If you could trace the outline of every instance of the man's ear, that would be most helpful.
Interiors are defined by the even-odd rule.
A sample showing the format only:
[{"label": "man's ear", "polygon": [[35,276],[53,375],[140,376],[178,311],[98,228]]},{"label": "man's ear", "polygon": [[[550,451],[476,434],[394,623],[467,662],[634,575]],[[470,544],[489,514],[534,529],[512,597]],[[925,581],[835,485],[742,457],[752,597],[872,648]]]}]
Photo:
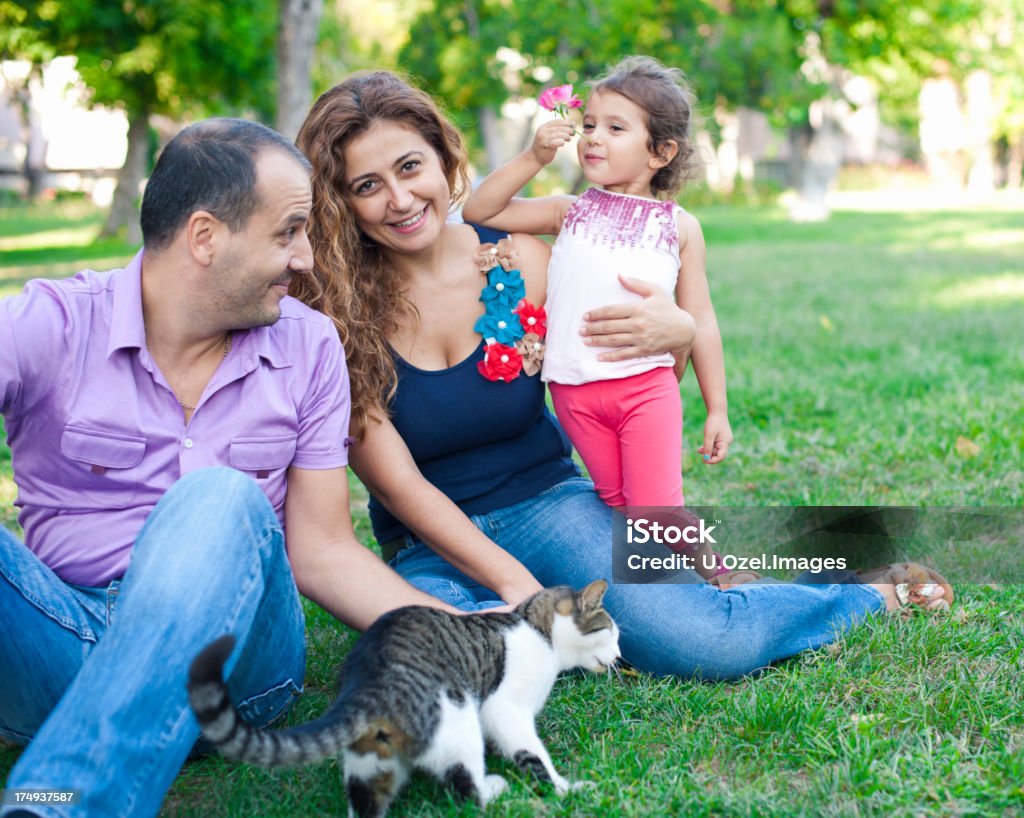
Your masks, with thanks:
[{"label": "man's ear", "polygon": [[652,169],[659,169],[668,165],[675,157],[678,153],[678,143],[674,140],[669,139],[658,145],[649,161],[649,167]]},{"label": "man's ear", "polygon": [[228,226],[207,211],[199,210],[192,213],[185,228],[189,250],[196,262],[203,266],[208,266],[213,262],[220,238]]}]

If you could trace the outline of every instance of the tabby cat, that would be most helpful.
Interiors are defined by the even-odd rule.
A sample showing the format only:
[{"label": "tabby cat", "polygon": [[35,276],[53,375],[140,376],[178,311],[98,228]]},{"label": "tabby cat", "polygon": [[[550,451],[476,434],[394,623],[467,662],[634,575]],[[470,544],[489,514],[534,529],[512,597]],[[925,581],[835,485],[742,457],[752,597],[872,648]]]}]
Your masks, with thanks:
[{"label": "tabby cat", "polygon": [[458,794],[485,804],[507,788],[504,777],[485,774],[484,740],[522,767],[551,782],[560,795],[574,786],[557,773],[533,723],[560,672],[575,667],[607,672],[619,657],[618,628],[601,604],[608,584],[599,579],[577,593],[566,587],[546,589],[526,600],[512,612],[458,616],[427,607],[405,607],[384,615],[360,638],[340,668],[337,697],[323,716],[302,726],[276,731],[263,731],[244,723],[231,703],[222,679],[223,666],[234,646],[234,637],[224,636],[207,646],[192,663],[188,687],[191,704],[206,738],[227,758],[263,767],[294,766],[341,755],[351,816],[382,816],[414,766],[454,786]]}]

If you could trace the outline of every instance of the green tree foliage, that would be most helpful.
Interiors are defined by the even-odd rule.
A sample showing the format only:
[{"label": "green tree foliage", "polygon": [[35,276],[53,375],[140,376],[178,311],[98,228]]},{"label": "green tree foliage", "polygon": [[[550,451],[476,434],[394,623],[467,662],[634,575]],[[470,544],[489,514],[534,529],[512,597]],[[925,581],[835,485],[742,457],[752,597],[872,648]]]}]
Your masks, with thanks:
[{"label": "green tree foliage", "polygon": [[125,109],[129,122],[129,158],[121,175],[106,232],[133,225],[135,192],[146,169],[149,117],[155,113],[177,118],[249,109],[265,120],[272,117],[277,1],[263,0],[231,4],[198,0],[8,0],[0,4],[0,29],[11,25],[17,33],[0,41],[5,46],[10,39],[9,56],[39,60],[49,55],[76,55],[77,69],[92,92],[91,103]]},{"label": "green tree foliage", "polygon": [[[905,4],[882,0],[566,0],[560,3],[511,3],[504,0],[432,0],[415,20],[399,61],[460,112],[475,111],[519,94],[529,96],[538,92],[548,74],[537,70],[541,66],[552,70],[556,81],[574,81],[591,77],[626,54],[645,53],[682,68],[691,79],[706,114],[716,107],[750,106],[768,113],[778,125],[806,125],[808,104],[837,90],[827,72],[806,69],[815,57],[825,66],[837,66],[878,78],[886,90],[895,92],[893,112],[908,118],[921,76],[929,76],[938,58],[964,65],[965,58],[974,59],[964,31],[986,4],[1017,3],[1021,0],[914,0]],[[522,54],[522,65],[510,65],[499,57],[503,46]]]}]

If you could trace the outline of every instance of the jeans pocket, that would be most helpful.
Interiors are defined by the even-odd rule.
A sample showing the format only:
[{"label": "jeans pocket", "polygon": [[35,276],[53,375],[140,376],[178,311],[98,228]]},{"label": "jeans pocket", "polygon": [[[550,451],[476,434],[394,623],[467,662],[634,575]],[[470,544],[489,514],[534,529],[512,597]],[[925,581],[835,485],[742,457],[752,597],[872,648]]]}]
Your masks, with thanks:
[{"label": "jeans pocket", "polygon": [[397,570],[400,565],[420,552],[420,548],[415,547],[418,545],[425,548],[426,546],[418,541],[411,535],[407,534],[403,536],[403,544],[390,560],[387,563],[391,568]]},{"label": "jeans pocket", "polygon": [[263,692],[249,697],[238,703],[237,708],[247,722],[258,727],[264,727],[286,714],[294,702],[302,694],[302,687],[296,684],[293,679],[289,678]]}]

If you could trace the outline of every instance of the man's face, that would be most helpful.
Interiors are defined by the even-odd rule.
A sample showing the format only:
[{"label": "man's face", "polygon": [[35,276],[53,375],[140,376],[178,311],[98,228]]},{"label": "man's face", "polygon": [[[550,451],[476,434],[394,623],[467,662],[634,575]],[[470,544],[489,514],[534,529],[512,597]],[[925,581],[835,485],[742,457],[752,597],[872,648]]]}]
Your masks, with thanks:
[{"label": "man's face", "polygon": [[265,149],[256,160],[256,189],[259,201],[247,224],[237,233],[228,232],[224,249],[210,270],[211,294],[201,296],[210,307],[231,318],[230,329],[241,329],[271,325],[280,318],[280,302],[287,293],[293,275],[308,273],[312,269],[313,257],[306,230],[312,203],[312,196],[308,173],[297,160],[281,150]]}]

